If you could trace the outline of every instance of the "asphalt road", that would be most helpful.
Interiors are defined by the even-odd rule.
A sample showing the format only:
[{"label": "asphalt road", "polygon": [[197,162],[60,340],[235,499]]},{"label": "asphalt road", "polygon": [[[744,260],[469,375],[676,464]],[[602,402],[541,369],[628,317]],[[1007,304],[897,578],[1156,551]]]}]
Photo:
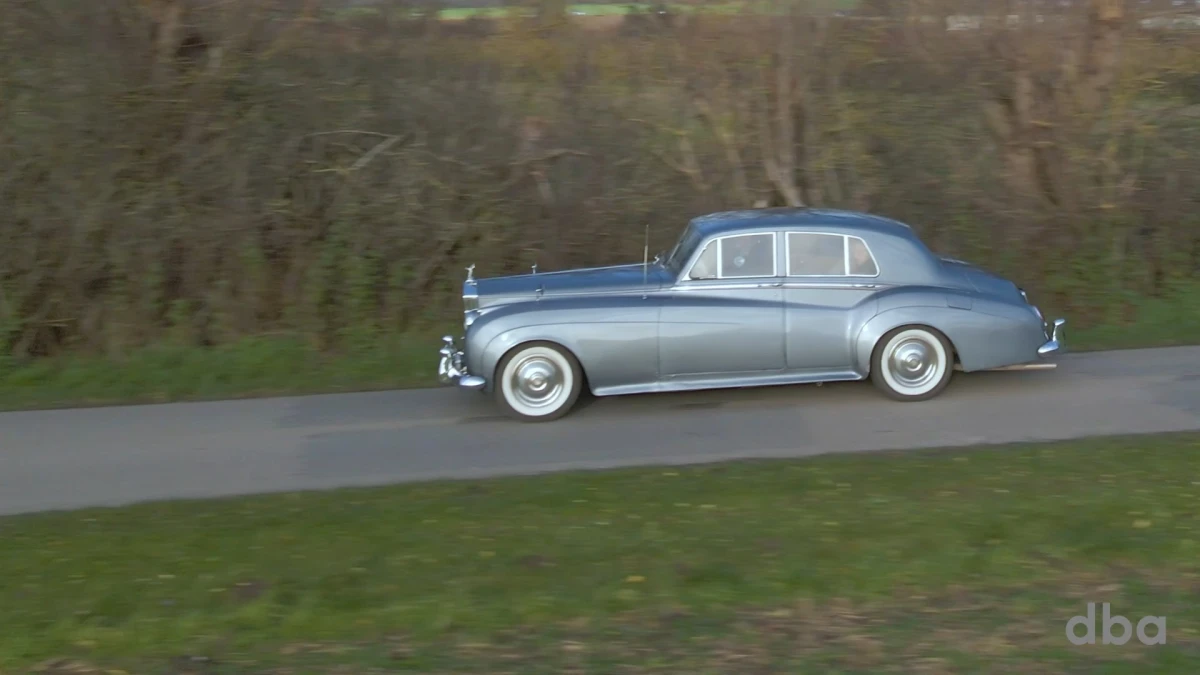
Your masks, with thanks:
[{"label": "asphalt road", "polygon": [[959,374],[940,398],[922,403],[896,403],[883,398],[867,382],[588,399],[570,417],[546,424],[524,424],[503,419],[486,395],[452,389],[416,390],[268,399],[8,413],[0,414],[0,514],[129,503],[170,498],[200,498],[259,492],[380,484],[445,477],[473,477],[570,469],[699,462],[731,458],[804,456],[825,453],[1063,439],[1092,435],[1200,430],[1200,346],[1066,355],[1056,371]]}]

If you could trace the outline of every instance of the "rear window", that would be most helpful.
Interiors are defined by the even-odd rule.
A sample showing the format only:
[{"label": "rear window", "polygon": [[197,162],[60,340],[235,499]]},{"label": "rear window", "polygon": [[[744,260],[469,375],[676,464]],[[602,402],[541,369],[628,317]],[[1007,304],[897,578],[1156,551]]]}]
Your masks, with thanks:
[{"label": "rear window", "polygon": [[865,240],[855,236],[825,233],[789,232],[787,236],[787,276],[877,276],[879,272],[877,263]]}]

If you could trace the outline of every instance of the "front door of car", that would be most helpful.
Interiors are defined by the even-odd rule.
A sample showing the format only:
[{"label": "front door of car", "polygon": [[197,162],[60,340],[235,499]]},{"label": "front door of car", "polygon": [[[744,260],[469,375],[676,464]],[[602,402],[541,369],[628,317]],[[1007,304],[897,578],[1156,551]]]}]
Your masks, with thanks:
[{"label": "front door of car", "polygon": [[830,233],[788,232],[785,236],[785,272],[783,300],[786,339],[786,366],[788,370],[814,373],[850,370],[855,364],[858,329],[875,314],[876,294],[880,288],[878,267],[869,248],[861,238]]},{"label": "front door of car", "polygon": [[662,378],[724,377],[782,371],[785,366],[783,299],[775,232],[726,236],[709,242],[692,266],[664,297],[659,323],[659,364]]}]

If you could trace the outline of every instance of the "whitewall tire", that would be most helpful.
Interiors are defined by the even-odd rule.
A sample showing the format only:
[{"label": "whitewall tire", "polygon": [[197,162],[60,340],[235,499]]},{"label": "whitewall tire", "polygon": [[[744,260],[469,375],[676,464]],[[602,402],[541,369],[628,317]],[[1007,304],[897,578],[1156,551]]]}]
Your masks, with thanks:
[{"label": "whitewall tire", "polygon": [[509,415],[518,419],[531,422],[555,420],[567,414],[577,402],[583,383],[582,371],[576,359],[564,348],[549,342],[532,342],[515,347],[499,362],[494,390],[499,406]]},{"label": "whitewall tire", "polygon": [[872,357],[871,378],[874,384],[892,399],[904,401],[921,401],[931,399],[939,394],[948,386],[954,370],[953,350],[948,340],[937,331],[923,326],[905,326],[890,331],[878,343]]}]

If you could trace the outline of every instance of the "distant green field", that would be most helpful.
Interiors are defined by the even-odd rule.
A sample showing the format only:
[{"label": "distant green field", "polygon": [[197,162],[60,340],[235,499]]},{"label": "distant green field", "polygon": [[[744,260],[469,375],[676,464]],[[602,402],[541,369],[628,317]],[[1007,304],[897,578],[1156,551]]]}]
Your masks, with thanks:
[{"label": "distant green field", "polygon": [[[770,11],[779,5],[775,3],[749,1],[720,3],[700,5],[683,5],[666,3],[668,10],[677,13],[698,13],[734,14],[746,11]],[[649,3],[586,3],[569,5],[567,10],[571,14],[581,16],[611,16],[628,14],[633,11],[648,11],[656,5]],[[474,17],[485,18],[497,18],[531,12],[527,8],[501,6],[497,7],[461,7],[445,9],[440,12],[440,18],[451,20],[463,20]],[[814,0],[806,5],[816,10],[850,10],[857,6],[859,0]],[[336,15],[340,18],[360,18],[378,14],[379,9],[369,7],[340,10]]]}]

